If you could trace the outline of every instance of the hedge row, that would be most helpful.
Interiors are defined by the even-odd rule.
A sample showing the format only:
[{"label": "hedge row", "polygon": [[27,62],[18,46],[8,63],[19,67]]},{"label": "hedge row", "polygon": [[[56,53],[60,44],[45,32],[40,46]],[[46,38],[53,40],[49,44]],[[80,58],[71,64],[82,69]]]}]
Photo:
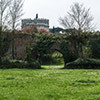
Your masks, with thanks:
[{"label": "hedge row", "polygon": [[86,58],[88,59],[84,58],[86,59],[80,58],[72,62],[66,64],[65,68],[70,69],[100,69],[100,60],[92,59]]},{"label": "hedge row", "polygon": [[4,69],[15,68],[23,68],[36,69],[40,69],[41,68],[41,64],[40,66],[39,62],[35,61],[36,62],[31,62],[29,63],[25,61],[21,61],[15,60],[16,61],[13,60],[11,61],[5,61],[0,63],[0,69]]}]

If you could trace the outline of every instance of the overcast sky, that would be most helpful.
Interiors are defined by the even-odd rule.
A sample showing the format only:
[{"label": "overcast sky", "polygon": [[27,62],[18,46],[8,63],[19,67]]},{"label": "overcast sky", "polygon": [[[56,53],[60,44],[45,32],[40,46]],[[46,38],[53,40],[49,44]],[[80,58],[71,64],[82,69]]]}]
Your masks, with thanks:
[{"label": "overcast sky", "polygon": [[24,14],[22,18],[30,18],[34,19],[36,15],[37,12],[39,16],[39,18],[45,18],[49,19],[50,23],[50,27],[54,27],[52,26],[58,27],[56,26],[60,27],[61,27],[61,26],[58,21],[59,17],[64,17],[69,10],[71,5],[75,2],[83,3],[86,8],[90,8],[91,12],[91,14],[92,14],[94,18],[94,22],[98,30],[99,29],[100,31],[100,0],[25,0],[24,5]]}]

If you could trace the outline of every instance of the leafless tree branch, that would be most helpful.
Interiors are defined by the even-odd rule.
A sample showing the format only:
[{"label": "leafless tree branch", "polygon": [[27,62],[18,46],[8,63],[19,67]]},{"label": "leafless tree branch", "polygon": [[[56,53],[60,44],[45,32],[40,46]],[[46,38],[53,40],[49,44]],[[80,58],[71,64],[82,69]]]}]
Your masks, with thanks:
[{"label": "leafless tree branch", "polygon": [[7,14],[7,9],[11,2],[11,0],[0,0],[0,26],[3,26],[5,22],[5,18],[7,21],[8,12]]},{"label": "leafless tree branch", "polygon": [[92,27],[93,29],[93,23],[92,25],[93,18],[90,12],[90,9],[86,9],[83,4],[75,3],[70,7],[70,10],[64,18],[59,18],[59,20],[60,24],[64,26],[65,28],[69,29],[70,28],[71,29],[76,28],[74,29],[80,30],[86,32],[84,31],[89,31]]},{"label": "leafless tree branch", "polygon": [[10,21],[12,29],[15,30],[18,26],[19,21],[21,17],[23,14],[23,0],[12,0],[12,6],[11,4],[9,8],[10,12],[10,17],[11,17]]}]

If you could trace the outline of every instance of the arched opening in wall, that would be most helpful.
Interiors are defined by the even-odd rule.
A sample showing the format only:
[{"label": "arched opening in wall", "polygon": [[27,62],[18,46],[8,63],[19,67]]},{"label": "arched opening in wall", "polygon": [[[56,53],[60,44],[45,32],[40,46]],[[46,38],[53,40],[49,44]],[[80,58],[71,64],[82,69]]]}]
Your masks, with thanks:
[{"label": "arched opening in wall", "polygon": [[63,68],[64,66],[64,59],[62,53],[57,50],[55,50],[51,51],[48,55],[48,58],[44,61],[47,61],[41,66],[44,68],[55,69],[59,68]]},{"label": "arched opening in wall", "polygon": [[53,61],[52,63],[58,65],[64,65],[64,61],[62,53],[58,52],[60,51],[56,51],[52,53],[52,57]]}]

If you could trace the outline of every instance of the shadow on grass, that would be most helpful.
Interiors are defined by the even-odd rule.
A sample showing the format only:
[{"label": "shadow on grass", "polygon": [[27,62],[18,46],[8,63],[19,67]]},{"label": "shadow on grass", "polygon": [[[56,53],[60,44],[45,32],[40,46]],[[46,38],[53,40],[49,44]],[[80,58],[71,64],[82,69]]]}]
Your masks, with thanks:
[{"label": "shadow on grass", "polygon": [[[80,80],[76,82],[79,82],[79,83],[98,83],[98,82],[94,81],[94,80]],[[100,83],[100,82],[99,83]]]}]

